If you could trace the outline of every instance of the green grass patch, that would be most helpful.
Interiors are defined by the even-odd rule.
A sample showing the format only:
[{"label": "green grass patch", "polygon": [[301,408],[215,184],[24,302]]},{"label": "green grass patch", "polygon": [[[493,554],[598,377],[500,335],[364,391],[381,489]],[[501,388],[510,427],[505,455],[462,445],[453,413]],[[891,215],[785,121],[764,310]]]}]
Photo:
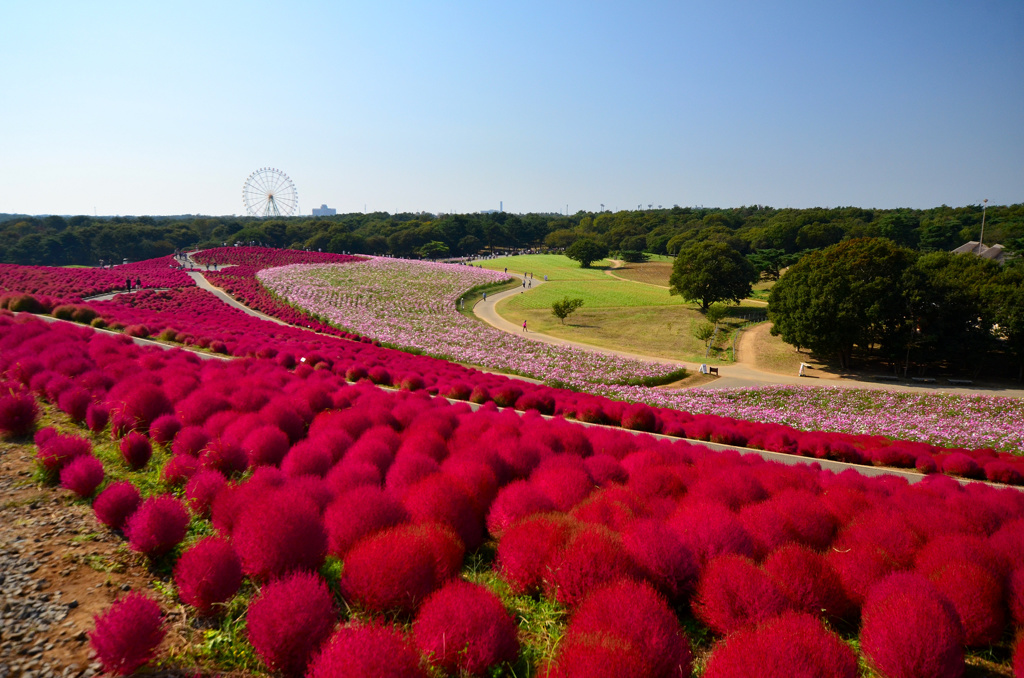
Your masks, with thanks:
[{"label": "green grass patch", "polygon": [[543,308],[549,310],[554,302],[566,297],[584,299],[584,308],[608,308],[621,307],[628,308],[658,306],[685,306],[689,305],[680,297],[670,295],[667,290],[651,286],[632,283],[602,275],[599,279],[575,281],[551,282],[538,286],[512,298],[505,305],[514,310],[519,310]]},{"label": "green grass patch", "polygon": [[537,254],[506,257],[478,262],[485,268],[502,272],[506,267],[510,273],[522,274],[526,272],[532,273],[535,279],[543,280],[546,274],[551,281],[586,280],[600,280],[607,279],[604,271],[611,268],[611,261],[607,259],[592,263],[590,268],[584,269],[576,262],[563,255],[547,254]]}]

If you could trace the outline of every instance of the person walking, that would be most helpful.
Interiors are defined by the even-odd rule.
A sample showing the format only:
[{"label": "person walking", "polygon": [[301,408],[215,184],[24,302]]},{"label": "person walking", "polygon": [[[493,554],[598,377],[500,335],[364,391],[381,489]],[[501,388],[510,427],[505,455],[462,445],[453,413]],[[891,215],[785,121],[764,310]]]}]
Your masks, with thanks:
[{"label": "person walking", "polygon": [[528,332],[527,327],[527,322],[525,319],[523,322],[523,333]]},{"label": "person walking", "polygon": [[130,293],[131,291],[132,286],[132,282],[130,277],[126,278],[126,291]]},{"label": "person walking", "polygon": [[135,286],[136,290],[140,290],[142,289],[142,285],[141,278],[137,277],[135,282]]}]

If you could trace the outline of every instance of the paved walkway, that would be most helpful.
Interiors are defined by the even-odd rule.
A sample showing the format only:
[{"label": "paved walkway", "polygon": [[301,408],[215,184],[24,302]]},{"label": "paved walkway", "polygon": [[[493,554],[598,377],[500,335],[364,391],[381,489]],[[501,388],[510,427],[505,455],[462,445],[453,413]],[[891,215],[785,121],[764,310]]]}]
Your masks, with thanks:
[{"label": "paved walkway", "polygon": [[[1024,388],[1004,388],[974,385],[955,386],[938,382],[914,384],[878,382],[818,373],[815,369],[806,377],[766,372],[744,362],[718,366],[720,377],[699,386],[708,389],[736,388],[773,385],[823,386],[918,393],[949,393],[963,395],[974,394],[995,395],[1007,397],[1024,398]],[[503,292],[488,295],[486,301],[480,300],[473,305],[473,312],[478,318],[496,328],[510,333],[522,335],[522,327],[505,319],[500,313],[502,302],[517,295],[528,293],[546,282],[541,278],[533,278],[531,287],[526,289],[519,287]],[[662,364],[675,365],[696,373],[701,363],[655,358],[651,356],[600,347],[528,330],[525,336],[534,341],[559,346],[572,346],[591,351]],[[509,272],[508,276],[524,280],[523,274]]]}]

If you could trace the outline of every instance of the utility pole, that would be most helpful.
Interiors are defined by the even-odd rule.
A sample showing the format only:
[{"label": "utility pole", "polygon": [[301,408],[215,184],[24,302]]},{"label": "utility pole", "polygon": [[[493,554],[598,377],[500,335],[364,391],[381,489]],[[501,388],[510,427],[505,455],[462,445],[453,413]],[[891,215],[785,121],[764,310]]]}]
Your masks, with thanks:
[{"label": "utility pole", "polygon": [[984,239],[985,213],[987,206],[988,199],[983,199],[983,217],[981,227],[981,232],[979,244],[979,249],[978,254],[981,255],[983,251],[984,245],[983,239]]}]

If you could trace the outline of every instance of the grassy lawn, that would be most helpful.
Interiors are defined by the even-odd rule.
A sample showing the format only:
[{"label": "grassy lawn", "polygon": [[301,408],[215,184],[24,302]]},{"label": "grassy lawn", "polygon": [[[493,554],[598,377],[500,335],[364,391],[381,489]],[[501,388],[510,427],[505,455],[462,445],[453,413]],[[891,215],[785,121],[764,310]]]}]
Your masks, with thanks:
[{"label": "grassy lawn", "polygon": [[550,281],[591,280],[603,280],[609,277],[603,272],[611,266],[611,261],[603,260],[593,263],[589,269],[582,269],[577,262],[569,259],[563,255],[545,254],[506,257],[478,262],[485,268],[493,270],[502,271],[507,267],[510,273],[521,274],[525,272],[532,272],[535,279],[543,280],[546,274]]}]

